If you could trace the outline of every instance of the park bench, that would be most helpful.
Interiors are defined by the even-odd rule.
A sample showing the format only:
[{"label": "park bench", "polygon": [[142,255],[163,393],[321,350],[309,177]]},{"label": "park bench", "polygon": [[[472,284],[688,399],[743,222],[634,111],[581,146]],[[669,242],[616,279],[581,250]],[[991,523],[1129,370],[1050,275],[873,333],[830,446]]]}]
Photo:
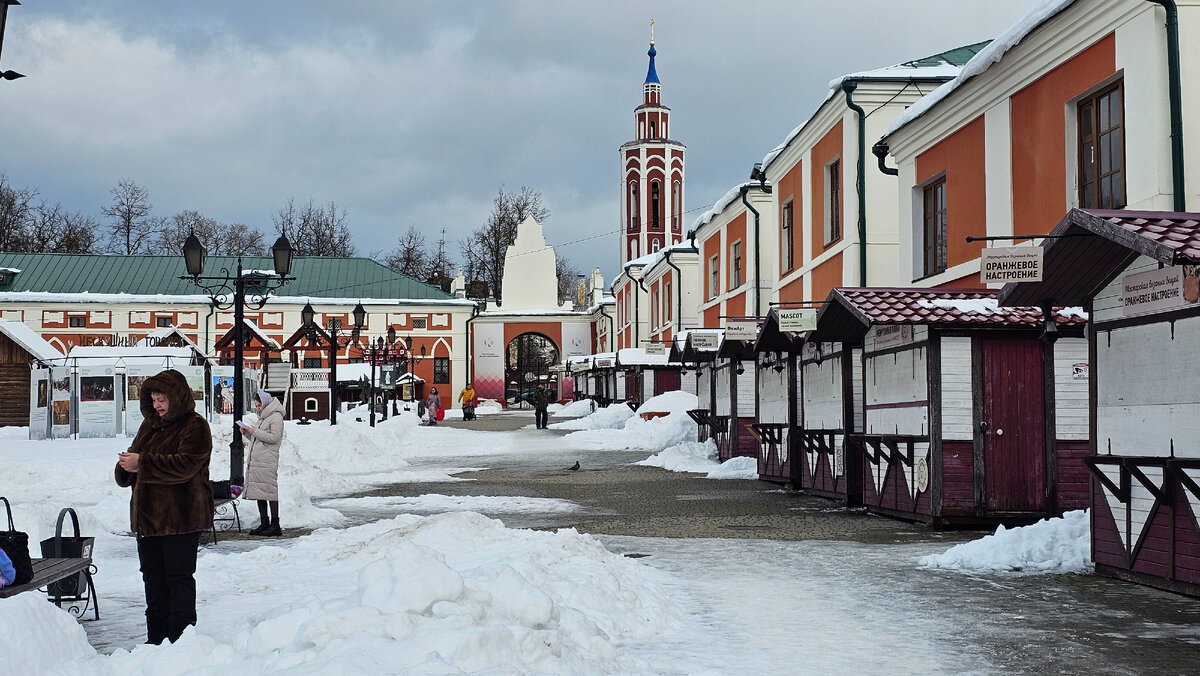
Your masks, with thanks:
[{"label": "park bench", "polygon": [[213,543],[217,543],[218,531],[229,531],[236,527],[238,533],[242,531],[238,506],[238,497],[230,494],[230,481],[212,481],[214,496],[214,514],[212,527]]},{"label": "park bench", "polygon": [[[0,598],[9,598],[30,590],[45,590],[49,600],[61,608],[66,603],[68,612],[77,617],[82,617],[90,605],[93,609],[95,621],[99,619],[98,600],[94,584],[93,574],[96,570],[91,557],[93,538],[84,538],[80,536],[77,516],[72,508],[64,508],[60,513],[54,538],[42,541],[43,558],[32,558],[33,577],[28,583],[0,588]],[[76,530],[74,537],[63,537],[62,530],[64,519],[69,514]],[[54,556],[45,556],[48,552]]]}]

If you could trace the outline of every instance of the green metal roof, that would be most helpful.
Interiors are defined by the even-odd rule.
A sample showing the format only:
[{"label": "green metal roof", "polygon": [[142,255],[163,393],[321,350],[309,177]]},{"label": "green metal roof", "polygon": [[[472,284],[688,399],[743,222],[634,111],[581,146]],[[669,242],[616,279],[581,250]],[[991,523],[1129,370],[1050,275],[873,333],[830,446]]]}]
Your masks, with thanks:
[{"label": "green metal roof", "polygon": [[989,44],[992,40],[986,40],[974,44],[959,47],[937,54],[906,62],[902,65],[917,67],[932,67],[946,63],[960,67],[964,65],[976,54]]},{"label": "green metal roof", "polygon": [[[21,292],[162,295],[196,295],[204,292],[189,280],[178,279],[186,273],[182,256],[36,254],[0,252],[0,268],[20,269],[7,285],[0,287],[0,300],[5,292]],[[403,299],[448,300],[454,297],[438,288],[394,271],[369,258],[296,257],[291,275],[296,278],[277,291],[277,295],[322,298]],[[227,256],[208,256],[203,273],[208,276],[223,276],[222,267],[235,272],[238,258]],[[273,270],[273,260],[266,256],[242,257],[242,270]]]}]

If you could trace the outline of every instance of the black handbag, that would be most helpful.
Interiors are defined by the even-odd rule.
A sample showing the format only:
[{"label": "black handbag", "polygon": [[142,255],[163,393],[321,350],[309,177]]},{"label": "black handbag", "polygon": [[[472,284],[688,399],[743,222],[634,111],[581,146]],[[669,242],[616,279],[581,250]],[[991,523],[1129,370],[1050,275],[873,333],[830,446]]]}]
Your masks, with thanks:
[{"label": "black handbag", "polygon": [[28,533],[16,531],[11,512],[11,507],[6,497],[0,497],[3,501],[6,509],[8,520],[8,531],[0,531],[0,547],[12,562],[16,573],[14,585],[26,584],[33,579],[33,569],[28,546]]},{"label": "black handbag", "polygon": [[[78,558],[91,559],[95,537],[81,537],[78,518],[74,510],[68,507],[61,510],[56,525],[55,536],[40,542],[42,556],[46,558]],[[50,584],[47,590],[51,597],[77,597],[87,589],[87,571],[81,571],[79,573]],[[64,520],[69,513],[74,529],[74,536],[62,536]]]}]

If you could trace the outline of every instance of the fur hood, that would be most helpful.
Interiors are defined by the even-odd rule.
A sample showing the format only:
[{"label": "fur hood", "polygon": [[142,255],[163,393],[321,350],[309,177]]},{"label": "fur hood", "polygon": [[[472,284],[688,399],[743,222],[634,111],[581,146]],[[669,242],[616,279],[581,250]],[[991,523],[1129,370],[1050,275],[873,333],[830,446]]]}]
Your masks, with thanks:
[{"label": "fur hood", "polygon": [[[156,427],[168,425],[194,412],[195,404],[192,391],[183,374],[173,369],[168,369],[148,378],[144,381],[140,389],[140,408],[143,418]],[[153,407],[152,392],[161,392],[167,396],[170,404],[167,415],[161,419]]]}]

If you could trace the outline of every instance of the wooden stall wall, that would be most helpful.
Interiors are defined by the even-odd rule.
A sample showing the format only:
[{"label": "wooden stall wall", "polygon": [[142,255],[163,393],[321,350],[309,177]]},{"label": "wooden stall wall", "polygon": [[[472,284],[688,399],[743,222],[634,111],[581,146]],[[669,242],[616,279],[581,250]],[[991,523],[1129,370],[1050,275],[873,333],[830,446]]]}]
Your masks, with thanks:
[{"label": "wooden stall wall", "polygon": [[733,366],[730,360],[722,359],[714,362],[713,396],[714,402],[713,414],[709,416],[712,423],[711,431],[718,450],[718,459],[722,462],[735,456],[732,444],[732,430],[735,423],[733,407]]},{"label": "wooden stall wall", "polygon": [[[695,384],[698,403],[696,408],[702,412],[706,419],[714,411],[713,390],[713,371],[711,363],[702,363],[697,365],[695,375]],[[698,424],[698,441],[703,442],[713,437],[709,424]]]},{"label": "wooden stall wall", "polygon": [[776,358],[769,354],[762,354],[758,362],[757,375],[757,420],[755,427],[758,442],[757,459],[759,480],[790,484],[792,470],[789,455],[789,399],[788,395],[790,374],[787,354]]},{"label": "wooden stall wall", "polygon": [[1088,508],[1091,502],[1089,473],[1083,459],[1091,455],[1090,439],[1089,392],[1090,371],[1087,340],[1083,338],[1062,338],[1053,346],[1054,358],[1055,407],[1054,414],[1056,434],[1055,455],[1056,466],[1055,491],[1057,499],[1057,513]]},{"label": "wooden stall wall", "polygon": [[[752,427],[755,422],[757,413],[756,394],[756,370],[754,360],[733,362],[735,386],[733,409],[737,424],[733,427],[735,437],[732,442],[732,452],[734,456],[756,457],[757,453],[757,446]],[[737,368],[740,364],[743,373],[737,373]]]},{"label": "wooden stall wall", "polygon": [[836,498],[846,498],[846,473],[844,448],[846,428],[844,357],[839,343],[804,343],[800,359],[800,369],[802,373],[801,403],[802,419],[795,443],[795,461],[801,463],[800,487],[816,494]]},{"label": "wooden stall wall", "polygon": [[31,378],[30,362],[34,359],[25,349],[6,336],[0,334],[0,426],[29,426],[29,418]]},{"label": "wooden stall wall", "polygon": [[928,521],[932,517],[929,412],[928,328],[923,326],[899,325],[871,326],[864,338],[863,359],[866,421],[864,434],[855,436],[853,445],[863,467],[863,500],[868,509],[906,518]]},{"label": "wooden stall wall", "polygon": [[[931,353],[936,349],[940,364],[937,373],[940,383],[940,396],[931,404],[937,414],[932,425],[935,442],[940,442],[940,463],[936,463],[935,474],[940,471],[941,500],[937,510],[943,517],[970,516],[975,515],[975,426],[973,404],[972,355],[972,340],[968,337],[942,337],[931,339]],[[937,340],[936,347],[932,347],[932,340]]]}]

